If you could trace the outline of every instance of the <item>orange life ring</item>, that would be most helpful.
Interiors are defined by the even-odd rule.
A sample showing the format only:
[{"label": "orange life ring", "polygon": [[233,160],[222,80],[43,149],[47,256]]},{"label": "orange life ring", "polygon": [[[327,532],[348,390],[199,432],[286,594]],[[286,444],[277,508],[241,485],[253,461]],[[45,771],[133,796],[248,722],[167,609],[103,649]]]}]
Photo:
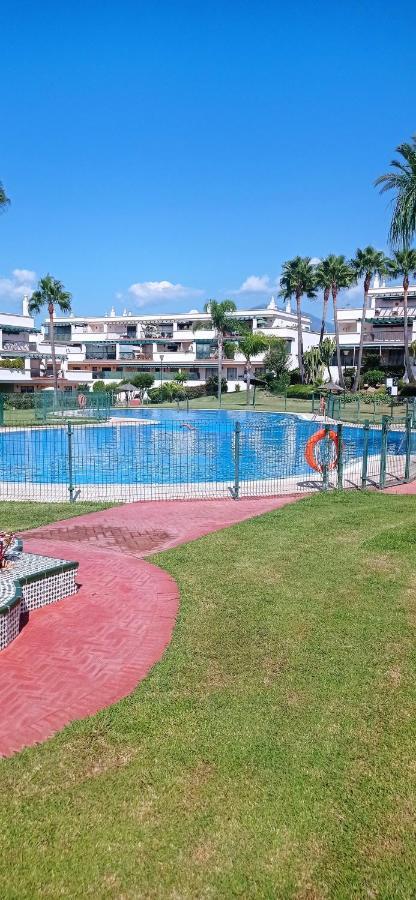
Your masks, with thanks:
[{"label": "orange life ring", "polygon": [[318,444],[321,440],[325,439],[327,435],[334,443],[336,452],[335,457],[328,464],[328,469],[332,470],[336,468],[338,456],[338,436],[335,431],[331,430],[327,433],[325,429],[321,429],[311,436],[307,442],[305,450],[305,459],[311,468],[318,472],[322,472],[322,466],[316,458],[315,451]]},{"label": "orange life ring", "polygon": [[86,407],[87,399],[85,395],[85,394],[80,393],[77,398],[78,406],[82,409]]}]

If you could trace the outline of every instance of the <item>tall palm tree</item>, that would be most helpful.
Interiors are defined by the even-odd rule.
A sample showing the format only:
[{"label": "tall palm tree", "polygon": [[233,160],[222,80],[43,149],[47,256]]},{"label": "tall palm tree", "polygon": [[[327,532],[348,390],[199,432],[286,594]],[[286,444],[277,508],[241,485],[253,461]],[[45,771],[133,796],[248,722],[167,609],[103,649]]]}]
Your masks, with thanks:
[{"label": "tall palm tree", "polygon": [[332,287],[331,276],[328,266],[328,261],[325,259],[315,266],[316,287],[323,290],[323,299],[322,316],[320,333],[319,346],[321,347],[324,337],[326,325],[328,303]]},{"label": "tall palm tree", "polygon": [[391,190],[395,195],[393,201],[393,210],[389,233],[389,241],[394,247],[401,246],[408,247],[416,235],[416,134],[409,141],[401,144],[395,149],[403,159],[391,160],[392,171],[378,177],[375,182],[375,186],[381,186],[380,193],[384,193]]},{"label": "tall palm tree", "polygon": [[301,383],[304,383],[305,376],[303,354],[302,314],[301,309],[301,299],[304,294],[310,299],[314,299],[316,295],[315,271],[310,257],[297,257],[283,263],[280,284],[281,287],[280,296],[286,300],[290,300],[295,295],[296,301],[298,340],[298,350],[299,370]]},{"label": "tall palm tree", "polygon": [[1,181],[0,182],[0,212],[3,212],[10,203],[10,199],[7,197],[5,189]]},{"label": "tall palm tree", "polygon": [[246,405],[249,406],[252,363],[252,358],[267,349],[268,343],[266,337],[262,334],[254,332],[247,332],[244,336],[239,339],[238,348],[244,357],[246,362],[247,376]]},{"label": "tall palm tree", "polygon": [[333,304],[336,349],[339,383],[341,387],[344,387],[344,379],[342,367],[340,346],[337,301],[338,295],[340,290],[350,287],[356,280],[356,276],[353,270],[347,261],[344,255],[338,255],[330,254],[327,258],[328,270],[330,274],[331,282],[331,289]]},{"label": "tall palm tree", "polygon": [[[217,341],[218,349],[218,387],[217,392],[218,400],[218,404],[221,405],[221,387],[223,356],[224,339],[226,335],[235,333],[238,324],[235,319],[231,317],[230,313],[235,312],[237,307],[233,301],[228,299],[220,302],[213,299],[207,302],[204,307],[204,311],[209,313]],[[196,323],[195,328],[205,328],[209,327],[205,321],[200,323]]]},{"label": "tall palm tree", "polygon": [[383,252],[377,250],[370,245],[363,249],[358,248],[355,256],[351,261],[351,266],[356,275],[357,279],[364,278],[363,292],[363,301],[360,340],[359,346],[355,377],[352,389],[353,393],[357,391],[359,386],[361,371],[363,351],[366,314],[368,306],[368,294],[371,284],[372,277],[377,274],[382,277],[389,273],[389,261]]},{"label": "tall palm tree", "polygon": [[61,312],[70,312],[72,295],[65,290],[62,283],[49,274],[39,280],[38,287],[33,293],[29,301],[29,314],[37,314],[45,306],[47,306],[49,317],[49,324],[54,385],[55,392],[58,390],[58,379],[55,348],[54,319],[54,311],[57,306]]},{"label": "tall palm tree", "polygon": [[409,279],[413,274],[416,278],[416,250],[407,248],[394,251],[393,257],[389,262],[389,268],[390,274],[394,277],[403,277],[403,300],[404,322],[404,347],[405,365],[407,374],[409,381],[414,382],[415,380],[410,358],[409,345],[408,312],[408,299]]}]

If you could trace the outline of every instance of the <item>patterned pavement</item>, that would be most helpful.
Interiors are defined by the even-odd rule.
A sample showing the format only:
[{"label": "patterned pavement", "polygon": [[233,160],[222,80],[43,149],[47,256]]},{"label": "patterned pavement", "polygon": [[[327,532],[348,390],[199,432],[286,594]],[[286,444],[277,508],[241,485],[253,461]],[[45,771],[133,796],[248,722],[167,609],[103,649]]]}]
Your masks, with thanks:
[{"label": "patterned pavement", "polygon": [[179,604],[179,593],[175,581],[165,572],[142,559],[148,553],[172,547],[286,504],[300,497],[289,496],[238,501],[159,501],[131,504],[61,522],[29,532],[24,537],[24,550],[79,561],[77,594],[31,613],[30,621],[13,643],[0,654],[0,755],[7,756],[23,748],[43,741],[72,721],[90,715],[128,695],[162,656],[171,639]]}]

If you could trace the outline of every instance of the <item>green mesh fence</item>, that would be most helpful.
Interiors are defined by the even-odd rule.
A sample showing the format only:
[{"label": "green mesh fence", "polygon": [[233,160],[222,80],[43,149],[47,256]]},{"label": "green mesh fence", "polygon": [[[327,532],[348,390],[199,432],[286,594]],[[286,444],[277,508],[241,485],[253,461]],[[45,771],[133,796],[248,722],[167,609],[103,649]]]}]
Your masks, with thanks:
[{"label": "green mesh fence", "polygon": [[213,414],[194,414],[189,416],[179,413],[176,419],[138,417],[119,421],[80,423],[76,420],[60,424],[55,422],[28,426],[0,426],[0,499],[59,501],[70,499],[128,501],[161,499],[235,498],[367,487],[382,487],[416,477],[416,438],[410,415],[405,425],[398,426],[386,418],[381,426],[354,424],[326,425],[289,415],[279,418],[268,414],[236,418],[230,416],[221,421]]}]

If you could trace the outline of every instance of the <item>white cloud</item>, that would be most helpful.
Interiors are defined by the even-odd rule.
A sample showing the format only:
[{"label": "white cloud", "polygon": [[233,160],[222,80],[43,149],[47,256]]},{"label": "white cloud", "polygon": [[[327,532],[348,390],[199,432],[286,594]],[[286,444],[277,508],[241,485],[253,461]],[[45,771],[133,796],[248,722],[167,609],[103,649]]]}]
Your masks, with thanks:
[{"label": "white cloud", "polygon": [[341,308],[346,306],[355,307],[358,305],[361,305],[363,297],[363,280],[360,280],[358,283],[345,290],[340,291],[339,296],[339,304]]},{"label": "white cloud", "polygon": [[128,290],[136,299],[136,306],[141,307],[161,302],[165,300],[173,300],[191,298],[201,296],[204,292],[198,289],[187,287],[179,283],[175,284],[165,279],[160,281],[151,281],[132,284]]},{"label": "white cloud", "polygon": [[276,289],[276,282],[272,282],[269,276],[266,274],[261,276],[253,275],[248,276],[238,290],[232,292],[236,294],[257,293],[266,293]]},{"label": "white cloud", "polygon": [[25,295],[31,295],[35,287],[36,279],[36,273],[32,270],[16,268],[12,272],[10,276],[0,277],[0,297],[16,302]]},{"label": "white cloud", "polygon": [[321,263],[321,259],[318,257],[312,257],[310,261],[313,266],[319,265]]}]

